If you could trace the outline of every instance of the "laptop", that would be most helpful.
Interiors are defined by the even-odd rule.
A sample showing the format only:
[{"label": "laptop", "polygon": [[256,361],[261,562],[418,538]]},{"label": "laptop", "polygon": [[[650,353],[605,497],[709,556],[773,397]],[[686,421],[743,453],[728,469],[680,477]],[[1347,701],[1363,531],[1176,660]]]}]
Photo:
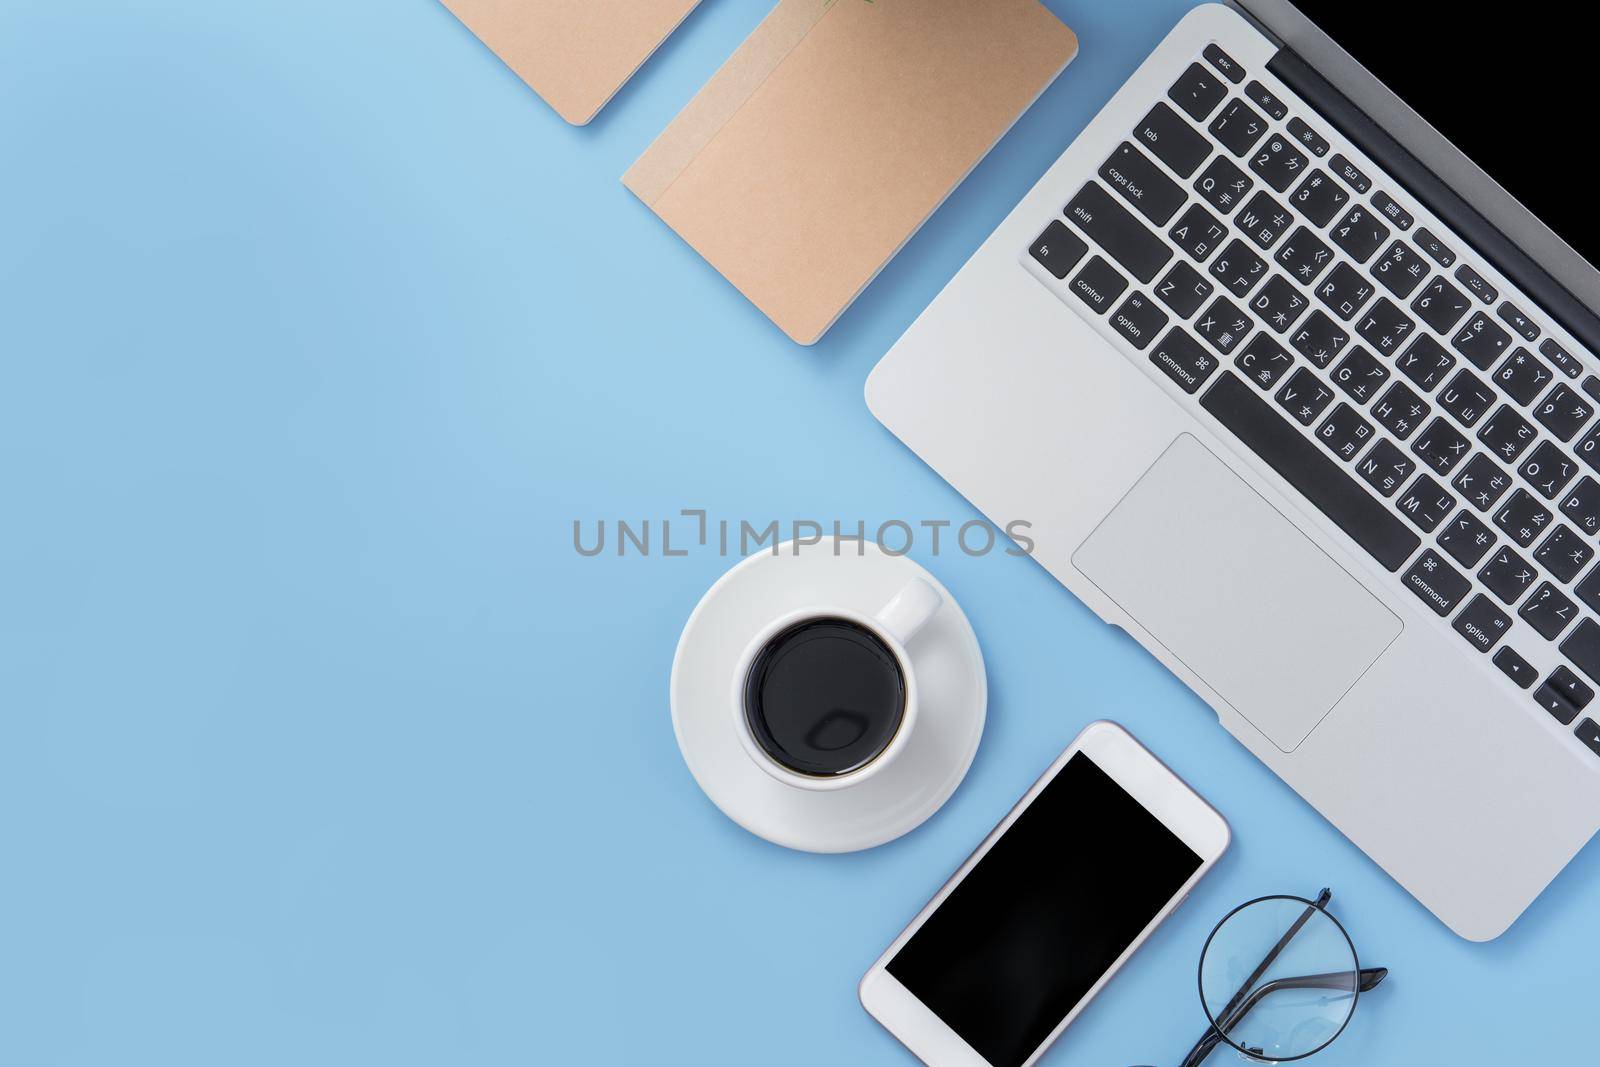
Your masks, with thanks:
[{"label": "laptop", "polygon": [[1030,521],[1036,559],[1107,622],[1126,630],[1212,707],[1222,725],[1459,936],[1486,941],[1504,932],[1600,826],[1600,360],[1599,220],[1590,207],[1570,103],[1540,72],[1584,68],[1583,44],[1502,20],[1489,40],[1452,5],[1239,1],[1197,7],[1177,25],[875,368],[865,391],[873,414],[995,522]]}]

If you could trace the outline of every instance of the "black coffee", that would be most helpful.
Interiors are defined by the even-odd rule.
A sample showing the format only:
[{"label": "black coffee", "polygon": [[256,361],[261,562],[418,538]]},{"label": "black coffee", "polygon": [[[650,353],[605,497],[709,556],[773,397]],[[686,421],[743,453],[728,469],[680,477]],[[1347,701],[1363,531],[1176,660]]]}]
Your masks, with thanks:
[{"label": "black coffee", "polygon": [[816,618],[799,623],[772,637],[753,661],[744,686],[744,710],[749,728],[760,747],[779,764],[800,774],[822,777],[839,776],[861,768],[884,751],[901,725],[905,707],[905,683],[898,661],[888,647],[872,632],[843,618]]}]

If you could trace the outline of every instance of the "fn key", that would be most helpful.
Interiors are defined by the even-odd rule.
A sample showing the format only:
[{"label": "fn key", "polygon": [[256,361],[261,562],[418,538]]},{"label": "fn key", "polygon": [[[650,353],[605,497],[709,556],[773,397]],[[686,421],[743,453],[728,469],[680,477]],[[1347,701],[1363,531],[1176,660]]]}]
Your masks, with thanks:
[{"label": "fn key", "polygon": [[1072,268],[1087,251],[1087,244],[1060,221],[1054,221],[1029,249],[1030,255],[1058,280],[1064,280]]}]

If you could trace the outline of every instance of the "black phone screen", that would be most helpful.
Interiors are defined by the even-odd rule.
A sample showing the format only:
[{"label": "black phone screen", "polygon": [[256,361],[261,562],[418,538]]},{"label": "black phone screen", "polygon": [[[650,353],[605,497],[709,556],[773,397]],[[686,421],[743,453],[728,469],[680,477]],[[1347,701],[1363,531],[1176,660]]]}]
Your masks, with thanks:
[{"label": "black phone screen", "polygon": [[994,1067],[1020,1067],[1202,864],[1201,858],[1083,753],[1075,754],[887,965],[887,971]]}]

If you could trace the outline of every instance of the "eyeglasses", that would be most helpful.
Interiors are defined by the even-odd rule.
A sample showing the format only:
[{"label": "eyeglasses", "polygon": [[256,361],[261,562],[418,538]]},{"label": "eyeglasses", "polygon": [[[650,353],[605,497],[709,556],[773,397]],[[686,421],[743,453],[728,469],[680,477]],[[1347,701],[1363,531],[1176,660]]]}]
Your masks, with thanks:
[{"label": "eyeglasses", "polygon": [[1353,943],[1341,924],[1325,909],[1333,893],[1325,887],[1314,901],[1292,896],[1265,896],[1238,906],[1220,921],[1206,940],[1198,970],[1199,992],[1210,1026],[1181,1062],[1180,1067],[1197,1067],[1223,1042],[1252,1059],[1279,1062],[1302,1059],[1326,1048],[1347,1026],[1361,993],[1372,990],[1389,974],[1387,968],[1361,968]]}]

